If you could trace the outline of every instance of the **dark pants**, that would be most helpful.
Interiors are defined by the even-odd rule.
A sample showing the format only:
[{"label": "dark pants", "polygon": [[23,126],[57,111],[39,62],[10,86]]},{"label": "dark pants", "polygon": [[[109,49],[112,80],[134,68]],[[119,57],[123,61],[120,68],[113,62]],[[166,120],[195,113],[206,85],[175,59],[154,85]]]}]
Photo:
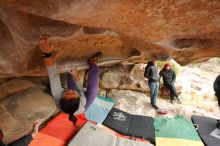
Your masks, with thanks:
[{"label": "dark pants", "polygon": [[179,98],[177,94],[176,89],[174,85],[175,84],[170,83],[172,84],[164,84],[170,91],[170,100],[174,100],[174,97],[177,97],[178,100]]},{"label": "dark pants", "polygon": [[[86,100],[85,111],[86,111],[93,102],[96,96],[97,96],[99,84],[99,69],[97,65],[95,64],[91,64],[89,70],[88,74],[87,89],[85,93]],[[67,83],[68,89],[76,90],[76,84],[71,75],[67,75]]]}]

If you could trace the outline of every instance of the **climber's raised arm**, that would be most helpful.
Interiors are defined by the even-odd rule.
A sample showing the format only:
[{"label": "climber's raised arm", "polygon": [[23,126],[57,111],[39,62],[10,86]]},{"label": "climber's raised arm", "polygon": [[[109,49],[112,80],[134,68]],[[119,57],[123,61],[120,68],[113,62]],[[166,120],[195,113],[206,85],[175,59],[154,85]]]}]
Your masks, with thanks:
[{"label": "climber's raised arm", "polygon": [[44,62],[47,68],[49,77],[50,84],[51,90],[51,92],[58,106],[58,104],[60,99],[61,99],[63,91],[64,91],[61,85],[60,76],[58,70],[57,70],[55,62],[53,58],[53,54],[52,54],[54,50],[54,46],[50,43],[49,42],[47,36],[41,36],[41,37],[39,41],[39,47],[42,53],[44,58]]}]

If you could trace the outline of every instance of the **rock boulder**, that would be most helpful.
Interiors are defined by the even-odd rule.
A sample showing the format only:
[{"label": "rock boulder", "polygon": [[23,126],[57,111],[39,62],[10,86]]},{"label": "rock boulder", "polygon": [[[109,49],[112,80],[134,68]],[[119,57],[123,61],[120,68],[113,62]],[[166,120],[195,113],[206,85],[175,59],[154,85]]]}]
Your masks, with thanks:
[{"label": "rock boulder", "polygon": [[45,33],[49,35],[51,40],[55,45],[55,57],[61,72],[70,69],[71,65],[80,66],[84,66],[88,57],[100,50],[104,55],[103,62],[112,61],[121,61],[129,59],[132,57],[145,58],[155,58],[163,60],[173,58],[182,65],[203,61],[213,57],[220,57],[219,45],[220,37],[220,1],[218,0],[176,0],[156,1],[152,0],[148,1],[144,0],[135,1],[131,0],[123,0],[119,1],[111,0],[83,0],[79,1],[63,0],[0,0],[0,7],[0,77],[45,75],[46,74],[41,55],[37,46],[37,41],[40,35]]},{"label": "rock boulder", "polygon": [[[19,79],[16,79],[5,83],[4,87],[5,91],[10,91],[5,93],[9,93],[11,94],[6,97],[0,101],[0,126],[3,131],[4,135],[4,142],[7,143],[19,138],[29,133],[32,129],[33,122],[37,119],[43,119],[44,121],[50,117],[55,112],[56,108],[56,106],[51,96],[50,96],[43,91],[40,87],[33,84],[31,82],[18,80]],[[9,85],[13,85],[11,90],[10,87],[7,88],[5,87]],[[11,91],[14,90],[13,94]]]}]

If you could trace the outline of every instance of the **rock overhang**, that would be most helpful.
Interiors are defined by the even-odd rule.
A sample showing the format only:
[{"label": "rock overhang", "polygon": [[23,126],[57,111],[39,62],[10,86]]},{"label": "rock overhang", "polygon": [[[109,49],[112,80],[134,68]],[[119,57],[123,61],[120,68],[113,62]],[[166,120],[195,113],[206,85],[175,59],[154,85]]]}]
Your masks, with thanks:
[{"label": "rock overhang", "polygon": [[80,67],[85,66],[87,60],[89,56],[98,51],[104,52],[104,64],[115,62],[116,63],[133,57],[142,58],[156,58],[162,60],[173,58],[182,65],[204,61],[210,58],[220,56],[220,31],[220,2],[216,0],[211,1],[207,0],[199,1],[188,0],[147,1],[142,0],[136,1],[93,0],[89,1],[74,1],[68,0],[62,1],[44,0],[42,1],[14,0],[9,1],[3,0],[0,3],[0,33],[1,51],[0,71],[2,77],[11,76],[36,75],[46,74],[41,55],[37,46],[37,41],[40,35],[45,33],[49,35],[51,40],[55,45],[55,57],[62,72],[69,68],[72,64]]}]

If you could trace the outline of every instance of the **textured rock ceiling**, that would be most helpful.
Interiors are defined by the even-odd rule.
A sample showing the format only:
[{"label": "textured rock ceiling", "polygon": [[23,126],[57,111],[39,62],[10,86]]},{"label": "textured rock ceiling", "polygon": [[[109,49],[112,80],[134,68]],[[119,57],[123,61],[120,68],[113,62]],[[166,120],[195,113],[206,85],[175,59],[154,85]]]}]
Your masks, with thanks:
[{"label": "textured rock ceiling", "polygon": [[132,56],[153,57],[160,59],[166,59],[171,57],[183,65],[203,61],[213,57],[220,57],[220,0],[0,0],[0,77],[26,75],[39,75],[45,73],[44,67],[40,53],[37,47],[37,40],[41,34],[45,33],[50,36],[51,41],[55,43],[56,51],[55,56],[57,61],[60,66],[72,63],[76,65],[82,66],[90,55],[97,51],[102,51],[104,55],[104,60],[126,59]]}]

